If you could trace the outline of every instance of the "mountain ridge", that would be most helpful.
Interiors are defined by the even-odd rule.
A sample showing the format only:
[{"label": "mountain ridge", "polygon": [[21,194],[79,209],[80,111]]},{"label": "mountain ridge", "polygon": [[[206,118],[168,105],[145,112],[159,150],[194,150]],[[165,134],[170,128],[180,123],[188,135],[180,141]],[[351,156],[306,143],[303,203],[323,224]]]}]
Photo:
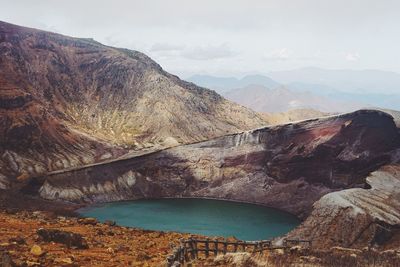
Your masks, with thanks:
[{"label": "mountain ridge", "polygon": [[[270,72],[265,75],[256,75],[265,79],[272,80],[274,84],[259,82],[245,78],[253,76],[245,76],[240,79],[233,77],[227,78],[209,75],[195,75],[188,78],[188,80],[202,85],[215,90],[223,95],[227,94],[231,91],[239,88],[243,88],[251,85],[264,86],[270,89],[276,89],[280,87],[285,87],[293,93],[302,94],[307,93],[311,94],[313,98],[320,97],[326,98],[333,102],[337,102],[336,106],[344,105],[352,108],[334,110],[334,112],[344,112],[353,111],[357,109],[375,107],[399,110],[400,94],[397,92],[400,87],[400,74],[393,72],[370,70],[361,71],[353,70],[334,70],[315,68],[306,68],[287,71]],[[386,74],[393,78],[391,82],[386,82],[384,78]],[[337,71],[340,74],[337,81],[332,77]],[[363,75],[367,76],[371,83],[362,79]],[[304,69],[308,74],[303,77],[301,73]],[[225,79],[229,79],[229,83],[224,83]],[[247,80],[250,82],[242,83],[239,82]],[[355,78],[352,77],[351,73],[355,73]],[[222,84],[216,85],[215,80]],[[322,71],[324,75],[317,74]],[[326,81],[323,76],[327,76]]]},{"label": "mountain ridge", "polygon": [[[2,116],[0,123],[1,135],[1,176],[11,175],[13,179],[60,169],[92,163],[120,156],[137,150],[173,146],[179,144],[203,140],[222,135],[265,125],[266,121],[258,114],[237,104],[230,102],[211,90],[194,85],[164,71],[161,66],[144,54],[137,51],[105,46],[91,39],[70,37],[62,35],[0,22],[0,112]],[[24,140],[23,144],[17,141]]]},{"label": "mountain ridge", "polygon": [[249,85],[245,87],[233,89],[223,94],[223,96],[232,101],[247,107],[251,107],[254,111],[271,113],[280,112],[289,112],[293,110],[306,109],[320,111],[322,117],[324,113],[335,112],[349,112],[360,108],[357,105],[346,102],[335,101],[326,97],[317,95],[310,92],[297,92],[289,89],[285,86],[281,86],[271,89],[261,85]]}]

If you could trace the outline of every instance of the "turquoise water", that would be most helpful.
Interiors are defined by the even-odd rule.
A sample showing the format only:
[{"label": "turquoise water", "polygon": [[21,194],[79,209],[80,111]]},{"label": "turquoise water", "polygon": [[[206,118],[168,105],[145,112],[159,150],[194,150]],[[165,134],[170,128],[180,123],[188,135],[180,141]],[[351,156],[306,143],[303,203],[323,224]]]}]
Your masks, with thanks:
[{"label": "turquoise water", "polygon": [[157,199],[155,200],[141,200],[109,203],[80,210],[81,215],[88,217],[95,217],[101,221],[108,220],[112,220],[116,221],[118,225],[136,227],[150,230],[173,231],[200,234],[210,236],[220,236],[227,237],[234,236],[239,239],[244,240],[254,240],[267,239],[285,234],[297,226],[300,222],[296,217],[284,212],[278,210],[257,205],[216,200],[196,199]]}]

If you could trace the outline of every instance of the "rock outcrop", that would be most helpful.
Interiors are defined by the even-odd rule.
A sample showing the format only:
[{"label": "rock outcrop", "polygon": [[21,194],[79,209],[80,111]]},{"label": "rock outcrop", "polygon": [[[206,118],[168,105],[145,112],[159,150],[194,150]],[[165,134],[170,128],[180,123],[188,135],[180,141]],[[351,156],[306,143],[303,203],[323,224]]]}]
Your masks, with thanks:
[{"label": "rock outcrop", "polygon": [[366,245],[380,245],[390,240],[400,229],[400,164],[395,165],[387,165],[372,173],[367,177],[366,182],[370,188],[368,189],[357,188],[344,190],[327,194],[314,204],[313,210],[310,216],[305,220],[301,226],[288,235],[292,238],[305,238],[314,240],[314,246],[325,247],[335,246],[339,244],[346,247],[362,247]]},{"label": "rock outcrop", "polygon": [[66,231],[64,231],[56,229],[49,229],[42,228],[38,229],[37,233],[41,240],[45,241],[46,242],[53,242],[63,244],[70,248],[72,247],[80,249],[86,249],[89,247],[88,246],[81,234],[74,233]]},{"label": "rock outcrop", "polygon": [[266,125],[265,120],[255,112],[228,101],[212,91],[181,80],[177,77],[166,72],[155,62],[140,52],[106,46],[91,39],[74,38],[0,22],[0,188],[8,188],[12,182],[56,170],[75,167],[117,158],[124,154],[147,148],[158,149],[202,140]]},{"label": "rock outcrop", "polygon": [[40,195],[47,199],[89,203],[130,199],[168,197],[204,197],[258,203],[285,210],[301,217],[306,217],[312,208],[313,203],[327,193],[353,187],[366,187],[365,177],[371,172],[386,164],[391,163],[396,156],[396,151],[400,146],[400,136],[391,116],[383,112],[364,110],[348,114],[284,125],[264,128],[226,136],[203,142],[171,148],[158,152],[112,163],[85,168],[69,172],[60,173],[37,179],[44,184],[40,189]]}]

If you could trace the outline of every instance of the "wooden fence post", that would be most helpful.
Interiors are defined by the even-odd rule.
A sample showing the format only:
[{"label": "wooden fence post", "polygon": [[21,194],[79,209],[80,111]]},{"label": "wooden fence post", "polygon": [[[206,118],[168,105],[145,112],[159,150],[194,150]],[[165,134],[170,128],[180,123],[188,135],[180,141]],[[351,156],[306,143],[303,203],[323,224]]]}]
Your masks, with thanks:
[{"label": "wooden fence post", "polygon": [[174,261],[177,261],[178,260],[179,252],[178,248],[175,248],[173,252],[174,256]]},{"label": "wooden fence post", "polygon": [[183,264],[185,260],[184,255],[184,251],[182,246],[180,246],[179,249],[179,261],[182,265]]},{"label": "wooden fence post", "polygon": [[209,239],[207,238],[205,242],[205,255],[207,259],[209,256]]},{"label": "wooden fence post", "polygon": [[197,241],[195,240],[193,241],[195,252],[196,258],[198,258],[198,250]]},{"label": "wooden fence post", "polygon": [[216,256],[218,253],[218,240],[214,240],[214,255]]},{"label": "wooden fence post", "polygon": [[[265,250],[278,248],[280,247],[273,246],[272,241],[268,240],[252,241],[234,241],[229,243],[227,239],[221,240],[221,241],[217,239],[211,240],[209,238],[203,239],[196,239],[191,236],[188,240],[181,239],[179,245],[173,249],[173,254],[166,256],[166,264],[168,267],[172,266],[176,261],[183,265],[190,260],[189,253],[192,259],[195,259],[199,257],[199,252],[204,251],[206,258],[210,257],[210,250],[216,256],[221,252],[225,255],[229,250],[235,252],[240,251],[240,246],[243,252],[250,251],[253,246],[252,253],[258,253],[263,254]],[[312,240],[298,240],[284,239],[282,245],[284,249],[288,249],[292,245],[298,245],[302,244],[310,246],[312,245]],[[233,249],[228,247],[232,244]],[[213,246],[210,247],[210,243],[215,245]],[[219,250],[221,244],[223,248]],[[204,243],[204,249],[202,248]]]},{"label": "wooden fence post", "polygon": [[227,252],[227,241],[225,238],[223,245],[224,246],[223,249],[223,254],[226,254]]},{"label": "wooden fence post", "polygon": [[169,255],[167,258],[167,266],[170,267],[171,267],[174,261],[174,256],[173,255]]},{"label": "wooden fence post", "polygon": [[183,250],[185,261],[186,262],[190,261],[189,260],[189,256],[188,249],[185,242],[184,244],[183,242]]},{"label": "wooden fence post", "polygon": [[196,257],[195,250],[193,242],[194,244],[194,242],[193,238],[190,238],[189,241],[190,251],[192,259],[195,259]]}]

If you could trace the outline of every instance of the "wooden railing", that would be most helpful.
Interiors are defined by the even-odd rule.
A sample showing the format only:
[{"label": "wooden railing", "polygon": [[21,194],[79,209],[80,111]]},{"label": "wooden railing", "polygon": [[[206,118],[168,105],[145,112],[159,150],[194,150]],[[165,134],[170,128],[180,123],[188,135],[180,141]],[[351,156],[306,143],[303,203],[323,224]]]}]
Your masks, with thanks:
[{"label": "wooden railing", "polygon": [[210,256],[216,256],[220,253],[225,254],[229,252],[239,252],[262,253],[266,250],[283,249],[289,248],[293,246],[300,245],[307,247],[311,247],[311,241],[307,240],[301,240],[285,239],[281,246],[273,245],[272,240],[250,241],[237,241],[201,239],[190,238],[186,240],[181,240],[179,246],[175,247],[172,254],[167,257],[167,267],[175,266],[179,266],[184,263],[194,259],[199,258],[199,254],[202,253],[206,258]]}]

